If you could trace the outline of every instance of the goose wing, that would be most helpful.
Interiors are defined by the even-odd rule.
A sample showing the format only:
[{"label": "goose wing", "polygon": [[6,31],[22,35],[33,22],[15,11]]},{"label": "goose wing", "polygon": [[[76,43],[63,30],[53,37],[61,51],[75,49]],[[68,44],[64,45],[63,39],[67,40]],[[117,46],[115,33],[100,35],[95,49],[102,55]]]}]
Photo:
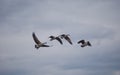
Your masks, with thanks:
[{"label": "goose wing", "polygon": [[61,43],[59,44],[63,44],[62,40],[58,37],[56,37],[56,41],[57,40]]},{"label": "goose wing", "polygon": [[72,42],[71,39],[67,36],[65,36],[65,38],[72,46]]},{"label": "goose wing", "polygon": [[92,46],[90,42],[89,41],[87,42],[88,46]]},{"label": "goose wing", "polygon": [[85,40],[81,40],[77,42],[78,44],[82,43],[83,45],[85,42]]},{"label": "goose wing", "polygon": [[43,44],[42,47],[49,47],[51,46],[47,45]]},{"label": "goose wing", "polygon": [[41,43],[38,39],[34,32],[33,33],[32,35],[34,40],[36,44],[41,44]]}]

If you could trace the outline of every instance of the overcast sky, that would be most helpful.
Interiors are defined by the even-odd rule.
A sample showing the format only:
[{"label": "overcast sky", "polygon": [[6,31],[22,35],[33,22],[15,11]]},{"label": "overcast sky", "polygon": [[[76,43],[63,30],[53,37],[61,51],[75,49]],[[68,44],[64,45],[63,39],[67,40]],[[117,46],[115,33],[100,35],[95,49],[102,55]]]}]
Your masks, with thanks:
[{"label": "overcast sky", "polygon": [[[0,75],[120,75],[120,20],[120,1],[118,0],[0,0]],[[70,37],[73,43],[73,45],[71,45],[63,39],[63,45],[61,45],[56,41],[54,41],[50,42],[48,38],[51,35],[57,36],[64,33],[72,35]],[[32,32],[35,32],[37,36],[41,42],[49,42],[46,44],[53,45],[53,47],[45,48],[39,48],[37,51],[34,47],[35,44],[32,37]],[[92,43],[92,47],[88,47],[82,48],[77,43],[77,42],[82,39],[88,40]]]}]

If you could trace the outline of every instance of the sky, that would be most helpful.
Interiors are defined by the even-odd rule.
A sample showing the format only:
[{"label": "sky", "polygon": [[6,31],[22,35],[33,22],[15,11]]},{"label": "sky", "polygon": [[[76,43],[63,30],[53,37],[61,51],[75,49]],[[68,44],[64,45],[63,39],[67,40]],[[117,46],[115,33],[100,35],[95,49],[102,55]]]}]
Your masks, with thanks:
[{"label": "sky", "polygon": [[[120,1],[118,0],[0,0],[0,75],[120,75],[120,35],[119,31],[120,25],[120,14],[119,16],[120,10]],[[57,36],[64,33],[65,34],[70,34],[70,37],[74,45],[70,45],[67,41],[63,40],[63,45],[61,45],[56,41],[49,41],[49,36],[52,35]],[[34,46],[35,44],[32,37],[32,32],[34,32],[41,42],[47,42],[47,44],[52,46],[53,47],[35,49]],[[86,41],[90,41],[92,45],[92,47],[88,47],[81,48],[79,44],[76,43],[81,39],[85,39]]]}]

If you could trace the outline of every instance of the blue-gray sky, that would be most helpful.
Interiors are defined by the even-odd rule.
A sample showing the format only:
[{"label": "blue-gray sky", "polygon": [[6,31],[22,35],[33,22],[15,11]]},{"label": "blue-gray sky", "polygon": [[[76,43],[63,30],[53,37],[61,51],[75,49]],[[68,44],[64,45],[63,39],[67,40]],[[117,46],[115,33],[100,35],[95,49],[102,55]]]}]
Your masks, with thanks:
[{"label": "blue-gray sky", "polygon": [[[119,16],[120,10],[120,1],[118,0],[0,0],[0,75],[120,75],[120,35],[119,31],[120,25],[120,14]],[[62,33],[71,34],[70,38],[72,39],[73,43],[73,45],[71,45],[65,41],[64,40],[64,45],[60,45],[57,41],[54,41],[50,42],[48,38],[51,34],[56,36],[62,34]],[[41,48],[37,51],[34,47],[34,43],[35,44],[32,37],[32,32],[35,32],[41,42],[48,42],[48,44],[53,45],[55,46],[48,48]],[[82,48],[76,42],[82,39],[88,40],[92,43],[92,47],[88,47]]]}]

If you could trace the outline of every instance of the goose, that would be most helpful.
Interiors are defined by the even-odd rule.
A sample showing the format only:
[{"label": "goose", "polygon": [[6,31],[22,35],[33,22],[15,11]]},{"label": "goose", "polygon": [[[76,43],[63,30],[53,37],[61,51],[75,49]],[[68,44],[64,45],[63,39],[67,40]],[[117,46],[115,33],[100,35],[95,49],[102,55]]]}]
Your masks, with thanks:
[{"label": "goose", "polygon": [[81,47],[90,46],[92,46],[90,42],[89,41],[81,40],[76,43],[80,44],[81,42]]},{"label": "goose", "polygon": [[34,32],[32,34],[34,42],[36,43],[35,46],[36,50],[37,49],[41,47],[51,47],[48,45],[44,45],[48,42],[41,43],[38,39]]},{"label": "goose", "polygon": [[71,35],[67,34],[64,34],[60,35],[61,39],[65,38],[63,39],[67,40],[72,46],[72,42],[70,38],[68,37]]},{"label": "goose", "polygon": [[50,40],[51,41],[56,40],[61,44],[63,44],[62,40],[58,37],[53,36],[49,36]]}]

